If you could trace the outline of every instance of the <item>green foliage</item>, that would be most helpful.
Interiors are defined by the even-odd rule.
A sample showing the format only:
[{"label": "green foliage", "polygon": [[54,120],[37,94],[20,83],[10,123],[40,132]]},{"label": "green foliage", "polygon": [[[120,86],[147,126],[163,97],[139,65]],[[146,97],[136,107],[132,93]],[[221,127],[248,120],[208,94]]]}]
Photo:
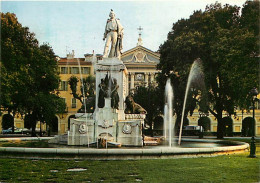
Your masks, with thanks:
[{"label": "green foliage", "polygon": [[160,107],[164,101],[164,99],[160,93],[160,92],[157,87],[153,85],[149,85],[148,87],[140,86],[137,88],[135,92],[133,97],[135,102],[139,104],[147,111],[146,120],[145,122],[150,126],[150,129],[152,129],[152,125],[155,121],[154,120],[159,114],[160,116],[162,109],[161,111]]},{"label": "green foliage", "polygon": [[85,111],[84,110],[84,95],[86,99],[86,108],[87,112],[93,112],[95,108],[95,77],[91,75],[90,75],[85,78],[82,79],[82,83],[80,87],[80,93],[77,93],[77,88],[79,80],[76,76],[71,76],[68,81],[70,88],[72,92],[73,97],[79,100],[82,104],[81,110]]},{"label": "green foliage", "polygon": [[[167,41],[160,47],[161,58],[158,67],[162,71],[159,77],[159,87],[163,90],[168,76],[172,79],[175,94],[175,110],[177,117],[181,115],[181,111],[189,70],[194,60],[200,58],[204,67],[206,92],[203,98],[197,102],[204,105],[199,108],[205,112],[208,110],[218,119],[218,137],[223,138],[224,124],[222,117],[222,112],[227,111],[230,115],[234,113],[235,106],[245,109],[249,107],[250,103],[248,93],[252,87],[257,86],[259,68],[258,64],[259,46],[259,2],[255,1],[247,1],[242,10],[242,15],[239,14],[240,8],[236,6],[226,5],[222,6],[219,2],[206,7],[205,11],[196,11],[191,15],[189,19],[182,19],[173,24],[172,32],[169,32]],[[208,102],[205,106],[205,97]],[[203,90],[199,90],[201,91],[203,96]]]},{"label": "green foliage", "polygon": [[210,131],[210,118],[205,116],[204,116],[200,118],[199,117],[198,124],[200,126],[202,126],[205,132],[208,131]]},{"label": "green foliage", "polygon": [[71,92],[72,90],[73,97],[79,100],[80,100],[81,104],[82,103],[84,102],[81,100],[82,95],[77,94],[77,84],[79,81],[77,77],[75,76],[71,76],[68,81],[68,82],[70,86]]},{"label": "green foliage", "polygon": [[91,75],[90,75],[85,78],[83,78],[83,86],[82,88],[81,86],[81,91],[83,94],[83,88],[84,86],[84,89],[86,97],[90,96],[94,96],[95,94],[95,77]]},{"label": "green foliage", "polygon": [[3,109],[13,114],[18,113],[23,114],[32,114],[32,126],[34,127],[37,121],[48,122],[57,113],[65,111],[65,104],[54,91],[59,87],[59,76],[57,70],[57,63],[54,52],[50,46],[45,43],[39,46],[38,42],[34,34],[30,32],[28,27],[23,27],[18,21],[15,14],[7,13],[1,13],[1,49],[2,53],[1,67],[2,71],[1,76],[1,102],[0,104]]}]

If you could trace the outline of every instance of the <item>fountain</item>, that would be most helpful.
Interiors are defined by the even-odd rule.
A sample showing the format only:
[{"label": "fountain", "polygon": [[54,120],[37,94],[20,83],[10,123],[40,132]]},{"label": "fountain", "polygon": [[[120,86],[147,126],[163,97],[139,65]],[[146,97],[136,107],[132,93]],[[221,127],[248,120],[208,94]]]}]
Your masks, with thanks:
[{"label": "fountain", "polygon": [[[86,109],[86,96],[84,96],[84,112],[75,114],[76,118],[71,119],[67,139],[67,144],[59,145],[60,136],[48,138],[19,138],[19,141],[37,141],[46,139],[53,143],[57,143],[56,147],[51,147],[51,143],[48,148],[8,147],[0,147],[0,157],[22,157],[46,159],[60,159],[64,158],[83,159],[139,159],[189,157],[194,157],[209,156],[221,154],[229,154],[233,152],[243,152],[250,146],[246,143],[216,140],[194,139],[183,139],[182,142],[191,142],[194,144],[183,144],[183,148],[176,148],[173,139],[174,136],[173,131],[174,123],[172,110],[173,94],[170,80],[167,81],[165,95],[165,101],[164,136],[169,146],[143,146],[143,138],[142,129],[147,111],[134,102],[132,97],[127,95],[127,88],[128,84],[126,79],[127,71],[126,67],[120,59],[120,50],[122,46],[122,25],[117,33],[119,38],[115,44],[112,40],[112,48],[108,56],[108,40],[106,43],[103,60],[96,61],[93,57],[96,76],[96,90],[95,111],[90,113]],[[184,104],[184,110],[186,105],[187,94],[191,84],[197,76],[196,75],[200,66],[200,61],[196,60],[192,67],[187,86]],[[109,32],[106,28],[105,37],[110,40],[115,32]],[[1,138],[0,142],[10,141],[18,139],[9,139]],[[122,148],[109,148],[110,144],[117,147],[125,146]],[[106,22],[114,21],[114,15],[111,11],[111,21]],[[130,148],[126,146],[135,146]]]},{"label": "fountain", "polygon": [[[77,59],[79,70],[81,80],[83,97],[84,114],[86,115],[87,112],[86,107],[86,100],[85,91],[85,87],[83,81],[83,77],[81,71],[81,67],[79,59],[77,57]],[[86,120],[86,130],[88,134],[88,129],[87,118],[85,118]],[[88,139],[87,137],[87,142],[89,148],[89,141],[90,143],[89,139],[89,135],[87,135]]]}]

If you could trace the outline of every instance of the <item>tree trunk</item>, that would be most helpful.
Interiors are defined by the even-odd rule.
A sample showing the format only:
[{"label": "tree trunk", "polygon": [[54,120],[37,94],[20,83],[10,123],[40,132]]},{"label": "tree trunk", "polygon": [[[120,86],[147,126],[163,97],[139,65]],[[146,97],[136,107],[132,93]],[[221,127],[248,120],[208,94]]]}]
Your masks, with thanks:
[{"label": "tree trunk", "polygon": [[36,125],[36,121],[32,121],[32,132],[31,136],[34,137],[36,137],[36,129],[35,131]]},{"label": "tree trunk", "polygon": [[12,134],[14,134],[14,130],[15,126],[14,119],[15,113],[13,111],[13,115],[11,115],[11,112],[8,112],[9,115],[12,116],[12,130]]},{"label": "tree trunk", "polygon": [[175,126],[173,127],[174,129],[174,133],[175,135],[179,135],[180,129],[181,117],[182,116],[177,114],[177,116],[175,122]]},{"label": "tree trunk", "polygon": [[36,133],[35,129],[36,127],[37,119],[34,113],[32,113],[31,123],[32,133],[31,135],[32,137],[36,137]]},{"label": "tree trunk", "polygon": [[[217,120],[217,138],[219,139],[223,139],[224,135],[224,122],[222,118],[222,112],[223,110],[219,107],[221,109],[219,109],[215,112],[211,109],[209,107],[209,111],[212,112],[210,113],[214,115]],[[216,105],[218,106],[220,105]]]},{"label": "tree trunk", "polygon": [[47,129],[48,133],[49,138],[51,135],[51,128],[49,124],[48,127],[48,131]]},{"label": "tree trunk", "polygon": [[42,122],[40,120],[40,137],[42,137]]},{"label": "tree trunk", "polygon": [[219,139],[223,139],[224,137],[224,122],[222,117],[222,113],[217,119],[217,124],[218,122],[217,129],[217,138]]}]

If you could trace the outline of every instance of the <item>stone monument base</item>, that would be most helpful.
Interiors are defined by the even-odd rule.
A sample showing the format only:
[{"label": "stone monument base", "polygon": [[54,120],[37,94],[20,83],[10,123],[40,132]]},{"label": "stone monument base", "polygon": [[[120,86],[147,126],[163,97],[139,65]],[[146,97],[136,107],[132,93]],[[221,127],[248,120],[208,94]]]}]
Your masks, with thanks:
[{"label": "stone monument base", "polygon": [[[143,146],[143,141],[142,130],[144,122],[145,114],[126,114],[126,120],[112,121],[109,124],[109,117],[107,123],[104,119],[104,125],[98,124],[98,121],[95,123],[93,119],[88,119],[89,116],[92,116],[92,114],[82,115],[84,114],[78,114],[75,116],[82,116],[79,118],[71,119],[70,124],[70,131],[68,131],[68,138],[67,145],[83,145],[87,146],[89,144],[97,143],[98,141],[105,140],[112,144],[116,144],[116,146]],[[107,112],[108,109],[104,108],[103,110]],[[115,113],[111,112],[112,117]]]}]

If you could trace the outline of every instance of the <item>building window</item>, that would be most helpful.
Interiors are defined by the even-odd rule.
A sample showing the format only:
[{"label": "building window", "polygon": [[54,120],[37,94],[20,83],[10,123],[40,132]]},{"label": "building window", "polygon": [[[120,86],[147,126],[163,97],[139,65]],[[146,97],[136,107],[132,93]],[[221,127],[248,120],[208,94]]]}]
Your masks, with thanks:
[{"label": "building window", "polygon": [[235,132],[241,132],[241,127],[239,126],[235,126]]},{"label": "building window", "polygon": [[63,91],[67,91],[68,89],[68,81],[61,81],[60,90]]},{"label": "building window", "polygon": [[77,104],[76,103],[76,98],[72,98],[72,106],[70,107],[75,108],[76,108]]},{"label": "building window", "polygon": [[79,74],[79,67],[72,67],[71,70],[71,74]]},{"label": "building window", "polygon": [[81,68],[82,70],[81,69],[82,73],[83,74],[90,74],[90,67],[85,67]]},{"label": "building window", "polygon": [[68,74],[68,67],[61,67],[61,74]]}]

